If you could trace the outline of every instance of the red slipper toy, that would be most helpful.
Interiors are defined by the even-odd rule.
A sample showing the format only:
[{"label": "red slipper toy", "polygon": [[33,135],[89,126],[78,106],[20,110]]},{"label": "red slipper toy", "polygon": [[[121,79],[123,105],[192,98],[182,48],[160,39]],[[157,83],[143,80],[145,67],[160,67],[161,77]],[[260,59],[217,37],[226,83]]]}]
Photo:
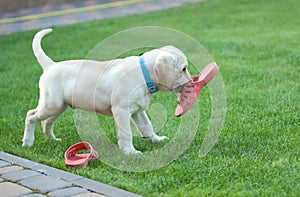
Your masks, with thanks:
[{"label": "red slipper toy", "polygon": [[211,62],[201,71],[199,75],[195,76],[192,76],[194,82],[190,82],[184,85],[183,90],[181,94],[178,98],[177,101],[178,101],[178,105],[175,111],[175,116],[178,117],[182,115],[189,110],[192,106],[197,100],[203,87],[212,80],[212,79],[216,74],[218,71],[218,67],[216,63],[215,62]]},{"label": "red slipper toy", "polygon": [[[85,167],[91,159],[92,160],[96,160],[99,156],[98,154],[88,142],[79,142],[79,143],[72,145],[65,153],[65,165],[69,167]],[[84,151],[82,150],[89,150],[90,152],[91,153],[76,154],[80,151]]]}]

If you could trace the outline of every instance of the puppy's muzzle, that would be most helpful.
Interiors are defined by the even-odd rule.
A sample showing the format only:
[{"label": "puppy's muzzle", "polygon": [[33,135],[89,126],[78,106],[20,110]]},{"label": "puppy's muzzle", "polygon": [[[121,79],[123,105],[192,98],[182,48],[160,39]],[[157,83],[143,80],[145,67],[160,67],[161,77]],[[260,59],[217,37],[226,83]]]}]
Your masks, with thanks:
[{"label": "puppy's muzzle", "polygon": [[191,79],[184,84],[181,85],[173,89],[172,91],[176,93],[180,93],[184,90],[183,89],[188,83],[193,81],[192,77]]},{"label": "puppy's muzzle", "polygon": [[184,85],[180,85],[182,86],[179,86],[173,89],[173,92],[176,93],[181,93],[183,89]]}]

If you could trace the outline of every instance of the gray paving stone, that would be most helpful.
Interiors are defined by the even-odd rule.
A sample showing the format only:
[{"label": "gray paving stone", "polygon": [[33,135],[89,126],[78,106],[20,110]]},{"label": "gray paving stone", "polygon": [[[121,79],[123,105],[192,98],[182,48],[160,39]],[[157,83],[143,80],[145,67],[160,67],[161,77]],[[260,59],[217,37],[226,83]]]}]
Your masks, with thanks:
[{"label": "gray paving stone", "polygon": [[0,151],[0,157],[1,159],[11,163],[16,164],[20,166],[26,167],[27,168],[31,168],[38,164],[38,163],[30,161],[31,160],[27,160],[23,158],[3,152]]},{"label": "gray paving stone", "polygon": [[35,190],[41,191],[42,193],[47,192],[49,192],[69,187],[72,185],[70,182],[68,182],[45,175],[40,175],[42,176],[37,176],[26,179],[23,180],[19,182],[22,185],[32,189]]},{"label": "gray paving stone", "polygon": [[18,166],[8,166],[6,167],[0,168],[0,174],[4,174],[10,172],[21,170],[24,169],[22,167]]},{"label": "gray paving stone", "polygon": [[6,161],[0,160],[0,167],[4,167],[9,166],[12,164]]},{"label": "gray paving stone", "polygon": [[27,188],[24,187],[14,183],[8,182],[2,182],[4,183],[0,183],[0,189],[1,193],[0,196],[3,197],[12,197],[19,196],[31,193],[32,191]]},{"label": "gray paving stone", "polygon": [[72,197],[107,197],[105,196],[100,194],[94,193],[86,193],[84,194],[80,194]]},{"label": "gray paving stone", "polygon": [[31,169],[35,170],[44,174],[52,176],[52,177],[62,179],[68,181],[72,181],[84,178],[84,177],[79,176],[75,174],[70,173],[65,171],[53,168],[52,167],[41,164],[35,164]]},{"label": "gray paving stone", "polygon": [[69,187],[71,188],[67,188],[59,190],[54,191],[47,194],[48,196],[55,197],[67,197],[76,195],[90,192],[86,189],[78,187]]},{"label": "gray paving stone", "polygon": [[3,174],[2,177],[6,179],[10,180],[14,182],[18,181],[32,177],[36,176],[41,175],[40,173],[32,170],[18,170],[20,171],[16,171]]},{"label": "gray paving stone", "polygon": [[46,195],[35,193],[31,194],[20,196],[23,197],[48,197]]},{"label": "gray paving stone", "polygon": [[102,194],[106,196],[114,196],[131,197],[139,197],[141,196],[124,190],[119,189],[103,183],[95,181],[90,179],[85,178],[72,182],[79,186],[83,187],[95,192]]}]

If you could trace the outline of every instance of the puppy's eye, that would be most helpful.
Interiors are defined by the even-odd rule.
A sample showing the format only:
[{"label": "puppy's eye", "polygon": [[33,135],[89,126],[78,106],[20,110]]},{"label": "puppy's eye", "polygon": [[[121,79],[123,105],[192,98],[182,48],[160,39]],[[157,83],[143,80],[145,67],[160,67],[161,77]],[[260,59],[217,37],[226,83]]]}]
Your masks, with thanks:
[{"label": "puppy's eye", "polygon": [[186,72],[187,68],[185,66],[182,70],[182,72]]}]

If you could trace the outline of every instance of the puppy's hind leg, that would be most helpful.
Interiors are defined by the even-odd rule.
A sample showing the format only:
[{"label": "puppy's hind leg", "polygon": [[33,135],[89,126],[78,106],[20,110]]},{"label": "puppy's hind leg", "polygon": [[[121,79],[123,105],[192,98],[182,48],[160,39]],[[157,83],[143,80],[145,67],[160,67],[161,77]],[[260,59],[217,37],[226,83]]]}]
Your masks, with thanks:
[{"label": "puppy's hind leg", "polygon": [[36,109],[32,110],[29,110],[27,113],[27,115],[25,121],[25,129],[23,138],[22,143],[23,141],[23,146],[27,146],[29,147],[33,145],[34,141],[34,130],[38,122],[33,117],[37,114],[38,110]]},{"label": "puppy's hind leg", "polygon": [[53,131],[53,126],[56,119],[66,110],[67,106],[65,106],[61,108],[61,110],[54,115],[47,119],[43,121],[42,122],[42,126],[44,134],[50,139],[56,140],[57,141],[61,141],[61,139],[60,138],[56,138]]},{"label": "puppy's hind leg", "polygon": [[[46,102],[45,103],[43,99],[41,99],[40,98],[38,107],[34,110],[32,110],[28,111],[25,122],[25,129],[23,139],[23,146],[27,146],[29,147],[33,145],[34,141],[34,130],[36,126],[38,123],[47,119],[53,117],[63,111],[64,110],[62,110],[64,106],[63,102],[58,100],[54,101],[50,99],[52,102]],[[47,125],[51,125],[49,124],[44,124]],[[51,121],[48,122],[51,123]],[[50,127],[51,128],[52,124]]]}]

